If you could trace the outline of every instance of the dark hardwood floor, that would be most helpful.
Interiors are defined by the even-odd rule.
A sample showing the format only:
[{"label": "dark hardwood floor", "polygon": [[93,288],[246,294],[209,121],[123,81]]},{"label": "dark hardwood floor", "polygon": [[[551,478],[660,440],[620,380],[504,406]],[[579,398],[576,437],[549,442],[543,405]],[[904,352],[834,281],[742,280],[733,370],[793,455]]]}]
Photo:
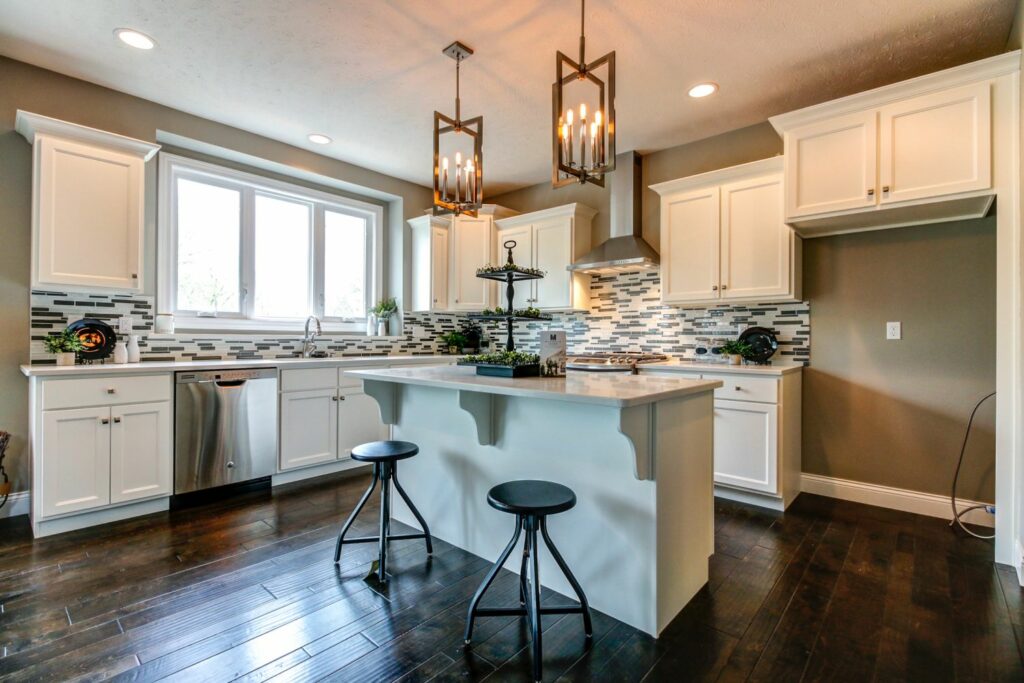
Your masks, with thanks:
[{"label": "dark hardwood floor", "polygon": [[[434,559],[427,561],[421,541],[393,543],[393,579],[386,587],[366,578],[375,549],[369,545],[347,547],[340,570],[331,563],[335,533],[368,481],[361,477],[294,485],[209,506],[148,517],[33,541],[24,517],[0,523],[0,675],[13,681],[100,680],[260,681],[529,680],[528,635],[523,621],[512,618],[480,619],[471,651],[460,647],[466,606],[489,563],[437,540]],[[716,504],[716,546],[709,583],[657,641],[604,615],[595,614],[593,644],[586,648],[578,615],[545,617],[545,679],[565,681],[767,680],[774,681],[1024,680],[1020,645],[1024,636],[1024,596],[1011,569],[993,565],[991,544],[955,533],[941,520],[803,495],[783,517],[721,500]],[[513,602],[518,594],[515,576],[504,572],[489,593],[490,600]],[[375,508],[368,505],[355,533],[372,533]]]}]

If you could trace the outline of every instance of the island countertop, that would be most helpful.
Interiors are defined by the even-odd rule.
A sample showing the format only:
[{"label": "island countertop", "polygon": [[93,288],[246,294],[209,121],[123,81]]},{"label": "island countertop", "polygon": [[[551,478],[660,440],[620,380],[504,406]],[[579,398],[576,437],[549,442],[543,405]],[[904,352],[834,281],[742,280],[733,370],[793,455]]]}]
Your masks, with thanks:
[{"label": "island countertop", "polygon": [[650,375],[633,375],[626,373],[594,373],[570,371],[566,377],[543,377],[503,378],[476,375],[474,367],[444,366],[440,367],[402,368],[371,370],[348,370],[345,374],[365,380],[432,387],[518,397],[622,407],[643,405],[674,398],[710,391],[723,385],[722,381],[690,379]]}]

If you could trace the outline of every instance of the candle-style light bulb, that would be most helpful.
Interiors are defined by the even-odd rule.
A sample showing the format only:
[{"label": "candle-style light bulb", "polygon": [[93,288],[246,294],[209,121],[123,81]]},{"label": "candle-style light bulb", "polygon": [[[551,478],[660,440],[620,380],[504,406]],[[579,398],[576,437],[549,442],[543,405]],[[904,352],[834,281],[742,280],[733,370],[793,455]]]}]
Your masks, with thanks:
[{"label": "candle-style light bulb", "polygon": [[568,109],[566,113],[566,117],[567,123],[571,126],[572,126],[574,113],[572,109],[570,109],[572,108]]},{"label": "candle-style light bulb", "polygon": [[580,129],[580,158],[579,162],[580,168],[586,168],[586,124],[581,122]]},{"label": "candle-style light bulb", "polygon": [[447,201],[448,189],[448,179],[449,159],[445,156],[442,160],[441,196],[444,201]]},{"label": "candle-style light bulb", "polygon": [[456,180],[455,193],[455,202],[459,204],[461,197],[461,173],[462,161],[461,152],[456,152],[456,165],[455,176]]},{"label": "candle-style light bulb", "polygon": [[580,118],[581,122],[585,122],[586,120],[586,114],[587,112],[585,103],[581,103],[580,106]]},{"label": "candle-style light bulb", "polygon": [[595,168],[599,166],[597,134],[598,126],[597,121],[591,123],[590,130],[590,141],[592,166]]},{"label": "candle-style light bulb", "polygon": [[573,117],[574,113],[571,108],[566,111],[567,129],[567,146],[568,152],[566,160],[567,165],[572,166],[573,164]]},{"label": "candle-style light bulb", "polygon": [[594,121],[597,125],[597,130],[595,136],[597,144],[596,146],[597,154],[594,159],[594,165],[597,166],[603,165],[604,159],[604,141],[603,118],[601,110],[597,109],[594,114]]}]

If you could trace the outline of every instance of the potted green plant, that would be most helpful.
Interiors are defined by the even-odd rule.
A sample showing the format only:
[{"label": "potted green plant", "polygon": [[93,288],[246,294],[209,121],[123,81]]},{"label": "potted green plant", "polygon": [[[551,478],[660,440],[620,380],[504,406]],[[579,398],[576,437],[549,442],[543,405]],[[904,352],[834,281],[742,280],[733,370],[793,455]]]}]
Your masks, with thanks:
[{"label": "potted green plant", "polygon": [[735,365],[741,364],[743,358],[751,352],[752,348],[750,344],[736,340],[731,340],[724,343],[720,348],[722,354],[728,355],[730,364]]},{"label": "potted green plant", "polygon": [[478,324],[474,322],[468,322],[463,324],[461,331],[465,338],[465,342],[462,348],[467,351],[477,352],[482,347],[483,332],[482,327]]},{"label": "potted green plant", "polygon": [[399,310],[395,297],[382,299],[371,309],[371,313],[376,320],[376,332],[378,336],[388,336],[390,319]]},{"label": "potted green plant", "polygon": [[458,354],[463,347],[467,345],[467,338],[461,331],[453,331],[441,336],[441,340],[450,354]]},{"label": "potted green plant", "polygon": [[59,366],[67,366],[74,365],[76,360],[76,353],[84,348],[81,341],[75,333],[67,329],[58,333],[47,336],[43,341],[45,347],[48,352],[56,355],[56,364]]}]

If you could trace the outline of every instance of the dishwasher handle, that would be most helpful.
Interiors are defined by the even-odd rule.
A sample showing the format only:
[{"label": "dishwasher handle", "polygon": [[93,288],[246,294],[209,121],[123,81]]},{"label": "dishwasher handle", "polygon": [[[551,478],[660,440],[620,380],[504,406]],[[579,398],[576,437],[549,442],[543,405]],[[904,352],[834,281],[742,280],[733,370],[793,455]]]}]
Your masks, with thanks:
[{"label": "dishwasher handle", "polygon": [[233,388],[234,387],[241,387],[245,385],[249,380],[241,379],[239,380],[213,380],[215,384],[219,387]]}]

